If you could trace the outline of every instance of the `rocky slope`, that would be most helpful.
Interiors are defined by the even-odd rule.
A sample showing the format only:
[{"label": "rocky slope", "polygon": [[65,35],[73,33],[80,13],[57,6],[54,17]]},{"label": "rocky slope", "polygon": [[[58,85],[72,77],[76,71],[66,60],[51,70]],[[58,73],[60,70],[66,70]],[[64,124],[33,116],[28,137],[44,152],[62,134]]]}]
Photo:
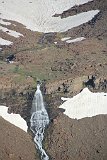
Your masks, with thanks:
[{"label": "rocky slope", "polygon": [[35,146],[30,135],[29,135],[25,132],[9,123],[0,117],[0,160],[26,160],[24,159],[29,160],[39,160],[38,155],[35,150]]},{"label": "rocky slope", "polygon": [[[17,39],[1,31],[0,32],[1,37],[15,42],[13,46],[1,46],[3,51],[0,51],[0,104],[3,104],[9,107],[9,112],[19,113],[26,120],[29,126],[31,104],[36,87],[36,80],[40,79],[44,81],[45,86],[43,90],[45,94],[44,98],[46,103],[50,118],[50,125],[47,130],[45,136],[44,146],[50,157],[50,159],[61,160],[80,160],[84,159],[89,160],[107,160],[107,129],[107,116],[98,116],[91,118],[85,118],[79,121],[71,119],[62,114],[63,110],[57,108],[62,102],[60,96],[71,97],[79,93],[84,86],[84,82],[88,81],[92,76],[96,77],[94,82],[95,86],[94,89],[91,84],[87,86],[94,92],[107,92],[107,22],[107,0],[94,0],[94,1],[80,6],[80,7],[75,6],[67,11],[60,15],[62,18],[67,17],[70,15],[74,15],[83,11],[87,11],[91,9],[99,9],[100,13],[91,21],[80,26],[72,29],[64,33],[48,33],[48,34],[33,32],[27,29],[21,24],[17,22],[11,21],[11,25],[6,27],[9,29],[14,29],[25,36]],[[27,135],[15,127],[6,122],[0,118],[0,145],[4,147],[0,147],[0,158],[4,160],[13,159],[17,160],[21,159],[26,160],[24,159],[34,160],[36,152],[34,145],[28,135]],[[69,44],[61,41],[61,38],[69,36],[75,38],[82,36],[86,38],[85,40],[77,43]],[[16,56],[13,64],[7,63],[5,58],[12,54]],[[15,146],[17,140],[18,146]],[[56,40],[57,44],[53,44]],[[22,148],[25,148],[24,152]]]},{"label": "rocky slope", "polygon": [[47,130],[47,135],[45,141],[45,145],[47,152],[50,156],[50,159],[55,160],[81,160],[85,159],[88,160],[106,160],[107,158],[107,116],[102,115],[91,118],[85,118],[80,120],[70,119],[66,116],[61,114],[50,124],[50,126]]}]

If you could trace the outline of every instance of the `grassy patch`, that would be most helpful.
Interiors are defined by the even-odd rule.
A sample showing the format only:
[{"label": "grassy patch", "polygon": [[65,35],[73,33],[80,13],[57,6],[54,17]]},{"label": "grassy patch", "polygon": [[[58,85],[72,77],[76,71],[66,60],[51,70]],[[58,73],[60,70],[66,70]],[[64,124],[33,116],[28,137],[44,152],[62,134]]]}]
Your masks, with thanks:
[{"label": "grassy patch", "polygon": [[16,65],[15,67],[10,70],[10,72],[15,74],[19,75],[19,76],[15,78],[16,83],[23,83],[27,77],[32,77],[35,83],[37,80],[38,79],[43,80],[48,78],[48,76],[45,72],[44,74],[42,70],[42,72],[39,70],[34,69],[37,67],[33,66],[30,66],[30,69],[28,70],[23,67],[25,66],[18,66]]}]

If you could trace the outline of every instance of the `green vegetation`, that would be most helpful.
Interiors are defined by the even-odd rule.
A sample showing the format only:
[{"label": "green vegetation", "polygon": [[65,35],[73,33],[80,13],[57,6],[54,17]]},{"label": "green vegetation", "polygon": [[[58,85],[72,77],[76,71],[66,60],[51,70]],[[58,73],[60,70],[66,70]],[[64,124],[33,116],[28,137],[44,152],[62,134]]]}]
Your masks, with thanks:
[{"label": "green vegetation", "polygon": [[25,66],[21,66],[17,65],[9,71],[12,73],[18,74],[18,76],[14,79],[16,83],[21,83],[25,81],[27,77],[32,77],[35,83],[37,80],[37,78],[41,80],[47,79],[47,75],[46,74],[41,72],[38,70],[36,70],[34,66],[31,66],[31,70],[28,70],[23,67]]}]

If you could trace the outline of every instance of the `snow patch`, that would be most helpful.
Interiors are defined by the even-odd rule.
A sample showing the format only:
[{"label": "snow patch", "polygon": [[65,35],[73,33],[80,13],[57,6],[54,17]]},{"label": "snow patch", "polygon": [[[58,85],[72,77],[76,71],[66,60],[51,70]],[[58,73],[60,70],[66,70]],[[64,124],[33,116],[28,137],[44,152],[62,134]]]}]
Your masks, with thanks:
[{"label": "snow patch", "polygon": [[61,97],[61,100],[64,101],[70,100],[70,98]]},{"label": "snow patch", "polygon": [[75,39],[71,39],[71,37],[65,37],[60,40],[62,41],[66,41],[66,43],[72,43],[81,41],[85,39],[87,38],[81,37]]},{"label": "snow patch", "polygon": [[65,41],[70,39],[72,37],[65,37],[61,39],[61,41]]},{"label": "snow patch", "polygon": [[87,38],[81,37],[78,38],[70,40],[65,41],[68,43],[72,43],[81,41]]},{"label": "snow patch", "polygon": [[30,4],[28,0],[14,0],[16,1],[10,0],[5,0],[5,3],[0,2],[0,9],[1,15],[0,13],[0,18],[12,20],[17,21],[20,23],[21,23],[27,27],[29,29],[36,31],[48,33],[49,32],[64,32],[71,28],[76,27],[91,20],[97,13],[98,15],[99,10],[93,10],[86,12],[81,13],[74,16],[70,16],[66,18],[61,19],[61,17],[54,17],[55,14],[60,14],[74,6],[86,3],[93,0],[75,0],[77,1],[69,0],[40,0],[32,0],[32,4],[31,2]]},{"label": "snow patch", "polygon": [[8,107],[4,106],[0,106],[0,116],[12,124],[18,127],[26,132],[27,132],[28,127],[27,126],[26,121],[18,114],[12,114],[14,113],[9,114],[8,111]]},{"label": "snow patch", "polygon": [[2,48],[0,48],[0,51],[2,51]]},{"label": "snow patch", "polygon": [[89,88],[85,88],[84,90],[77,95],[72,98],[71,98],[62,104],[59,108],[61,108],[65,109],[65,110],[64,114],[71,118],[81,119],[86,117],[90,117],[103,114],[107,114],[107,93],[92,93],[92,92],[87,89]]},{"label": "snow patch", "polygon": [[0,24],[5,25],[11,25],[11,23],[9,22],[3,21],[5,20],[0,19]]},{"label": "snow patch", "polygon": [[11,36],[13,36],[17,38],[21,36],[24,36],[20,33],[12,30],[10,30],[4,27],[0,26],[0,30],[1,30]]},{"label": "snow patch", "polygon": [[0,45],[9,45],[13,44],[13,42],[6,40],[2,38],[0,38]]}]

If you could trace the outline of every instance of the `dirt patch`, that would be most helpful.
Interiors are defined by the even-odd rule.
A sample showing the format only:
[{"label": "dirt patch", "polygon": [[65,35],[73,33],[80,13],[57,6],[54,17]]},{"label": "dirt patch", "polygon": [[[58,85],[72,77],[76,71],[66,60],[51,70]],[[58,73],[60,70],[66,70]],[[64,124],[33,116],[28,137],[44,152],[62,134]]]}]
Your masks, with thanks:
[{"label": "dirt patch", "polygon": [[6,121],[0,117],[0,160],[38,160],[39,158],[38,159],[38,154],[36,152],[34,143],[32,141],[31,136],[30,136],[26,133],[20,129],[14,126]]},{"label": "dirt patch", "polygon": [[54,120],[51,124],[47,131],[45,142],[45,146],[47,151],[50,156],[50,159],[54,160],[59,159],[59,160],[63,159],[62,160],[68,159],[66,160],[75,160],[73,159],[80,160],[84,159],[91,160],[93,159],[98,160],[102,160],[100,159],[106,160],[107,158],[107,133],[107,116],[98,116],[91,118],[85,118],[77,121],[69,118],[68,117],[61,114],[60,115],[60,116],[55,119]]}]

